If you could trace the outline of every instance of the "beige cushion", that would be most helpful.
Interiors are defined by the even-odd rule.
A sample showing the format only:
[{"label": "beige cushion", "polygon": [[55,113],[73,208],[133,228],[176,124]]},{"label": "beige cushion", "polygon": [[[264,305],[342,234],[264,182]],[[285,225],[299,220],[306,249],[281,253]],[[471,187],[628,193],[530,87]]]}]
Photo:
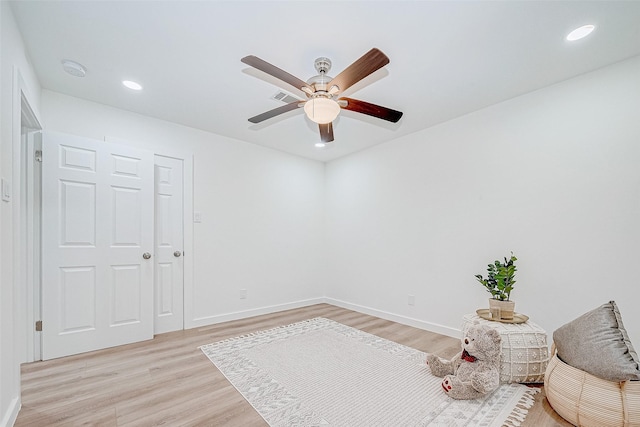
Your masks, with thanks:
[{"label": "beige cushion", "polygon": [[612,301],[586,313],[556,330],[553,335],[553,339],[556,345],[558,357],[567,364],[587,372],[597,377],[611,381],[640,380],[640,365],[637,353],[635,352],[623,325],[620,313],[614,301]]}]

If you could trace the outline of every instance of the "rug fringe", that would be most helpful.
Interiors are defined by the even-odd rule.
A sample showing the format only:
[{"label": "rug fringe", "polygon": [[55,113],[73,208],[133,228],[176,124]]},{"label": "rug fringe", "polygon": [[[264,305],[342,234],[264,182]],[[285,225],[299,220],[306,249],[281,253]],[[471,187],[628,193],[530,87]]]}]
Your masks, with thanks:
[{"label": "rug fringe", "polygon": [[535,395],[541,391],[537,388],[532,388],[528,387],[527,389],[503,424],[504,427],[520,427],[524,421],[528,413],[528,410],[534,405],[535,401]]}]

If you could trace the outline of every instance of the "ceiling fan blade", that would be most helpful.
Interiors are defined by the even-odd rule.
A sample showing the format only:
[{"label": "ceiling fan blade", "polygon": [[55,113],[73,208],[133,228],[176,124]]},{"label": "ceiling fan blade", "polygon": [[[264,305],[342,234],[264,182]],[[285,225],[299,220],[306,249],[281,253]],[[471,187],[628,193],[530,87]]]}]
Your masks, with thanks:
[{"label": "ceiling fan blade", "polygon": [[390,62],[388,57],[383,52],[376,48],[373,48],[336,76],[326,87],[338,86],[338,92],[342,92],[351,86],[384,66]]},{"label": "ceiling fan blade", "polygon": [[350,98],[343,97],[338,100],[347,102],[346,106],[342,106],[343,109],[352,111],[364,114],[378,118],[395,123],[399,121],[403,114],[402,112],[366,102]]},{"label": "ceiling fan blade", "polygon": [[249,55],[241,59],[242,62],[257,69],[262,71],[287,83],[301,91],[303,87],[307,87],[312,90],[312,89],[306,82],[259,58],[253,55]]},{"label": "ceiling fan blade", "polygon": [[325,124],[319,124],[320,135],[321,137],[321,141],[326,143],[334,141],[333,129],[332,122]]},{"label": "ceiling fan blade", "polygon": [[279,107],[250,118],[248,120],[253,123],[259,123],[265,120],[272,118],[276,116],[296,109],[301,105],[301,101],[295,101],[290,103],[289,103]]}]

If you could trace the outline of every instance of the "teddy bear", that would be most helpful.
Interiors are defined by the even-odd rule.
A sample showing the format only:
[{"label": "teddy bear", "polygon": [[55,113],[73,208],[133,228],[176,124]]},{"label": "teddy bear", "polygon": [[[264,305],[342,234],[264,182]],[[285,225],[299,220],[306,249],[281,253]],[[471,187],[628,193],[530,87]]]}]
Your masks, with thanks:
[{"label": "teddy bear", "polygon": [[474,323],[465,332],[465,336],[461,339],[462,350],[450,360],[446,360],[432,354],[427,355],[427,363],[433,375],[443,377],[442,386],[445,392],[454,399],[476,399],[492,392],[499,387],[500,379],[500,367],[501,337],[497,330],[487,325]]}]

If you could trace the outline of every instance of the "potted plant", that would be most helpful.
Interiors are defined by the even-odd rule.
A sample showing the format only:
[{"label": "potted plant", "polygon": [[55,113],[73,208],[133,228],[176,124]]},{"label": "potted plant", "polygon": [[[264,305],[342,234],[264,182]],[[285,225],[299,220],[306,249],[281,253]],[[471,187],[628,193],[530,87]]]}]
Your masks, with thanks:
[{"label": "potted plant", "polygon": [[516,282],[514,278],[517,270],[515,263],[517,259],[511,251],[511,256],[508,260],[504,256],[504,262],[500,262],[499,260],[495,260],[493,264],[488,264],[487,271],[487,279],[483,278],[483,276],[479,274],[474,277],[481,283],[492,296],[489,300],[490,312],[493,319],[498,320],[512,320],[514,316],[515,302],[510,300],[510,294]]}]

